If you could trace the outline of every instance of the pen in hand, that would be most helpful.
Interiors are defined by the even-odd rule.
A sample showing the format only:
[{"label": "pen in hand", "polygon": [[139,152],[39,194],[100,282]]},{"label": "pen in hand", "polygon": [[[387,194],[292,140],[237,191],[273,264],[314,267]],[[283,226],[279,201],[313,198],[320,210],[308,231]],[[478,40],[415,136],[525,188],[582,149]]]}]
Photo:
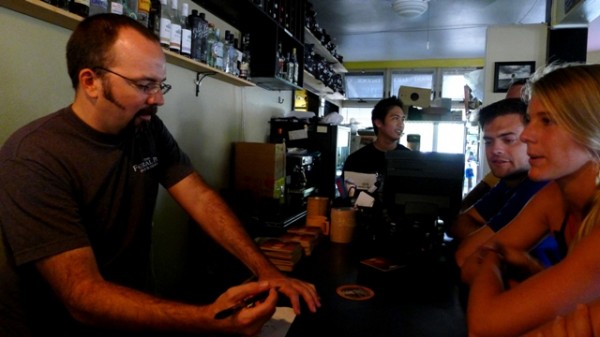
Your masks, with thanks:
[{"label": "pen in hand", "polygon": [[224,319],[238,312],[244,308],[253,306],[256,302],[261,301],[267,298],[269,294],[269,290],[250,296],[238,302],[233,306],[218,312],[216,314],[214,317],[216,319]]}]

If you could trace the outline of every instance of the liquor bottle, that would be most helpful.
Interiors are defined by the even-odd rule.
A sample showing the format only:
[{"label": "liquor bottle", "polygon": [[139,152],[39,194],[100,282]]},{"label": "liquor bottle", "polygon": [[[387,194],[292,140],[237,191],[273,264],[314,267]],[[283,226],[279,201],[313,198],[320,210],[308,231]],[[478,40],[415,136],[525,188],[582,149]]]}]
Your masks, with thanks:
[{"label": "liquor bottle", "polygon": [[160,18],[161,8],[162,8],[160,0],[151,0],[150,10],[148,20],[148,28],[158,37],[160,37]]},{"label": "liquor bottle", "polygon": [[190,26],[188,22],[189,10],[189,4],[183,1],[182,5],[180,18],[181,30],[181,54],[187,57],[191,57],[192,34]]},{"label": "liquor bottle", "polygon": [[296,62],[295,58],[296,56],[296,49],[294,48],[293,47],[292,54],[288,56],[287,81],[294,83],[294,78]]},{"label": "liquor bottle", "polygon": [[250,33],[245,33],[242,38],[242,44],[241,48],[242,52],[242,59],[240,65],[240,73],[239,77],[245,79],[250,79],[251,75],[250,66],[251,55],[250,54]]},{"label": "liquor bottle", "polygon": [[214,56],[213,51],[214,43],[215,43],[217,39],[215,29],[213,23],[208,23],[207,48],[206,54],[207,59],[206,63],[211,67],[215,67],[215,54]]},{"label": "liquor bottle", "polygon": [[122,15],[123,13],[123,9],[124,5],[123,4],[123,0],[111,0],[109,3],[109,12],[115,14]]},{"label": "liquor bottle", "polygon": [[104,13],[108,12],[108,0],[90,0],[89,5],[89,9],[88,16],[92,16],[92,15]]},{"label": "liquor bottle", "polygon": [[192,10],[192,15],[189,17],[192,31],[192,58],[196,60],[204,63],[208,63],[207,56],[209,55],[208,51],[207,41],[209,33],[209,25],[205,18],[205,13],[201,13],[198,15],[198,10]]},{"label": "liquor bottle", "polygon": [[123,14],[128,16],[136,20],[137,20],[138,2],[138,0],[124,0],[124,5]]},{"label": "liquor bottle", "polygon": [[228,73],[233,74],[233,69],[231,65],[232,61],[232,57],[233,58],[235,59],[235,55],[233,55],[231,51],[232,47],[232,35],[229,30],[226,30],[224,39],[223,44],[223,67],[225,72]]},{"label": "liquor bottle", "polygon": [[170,46],[170,50],[177,53],[180,53],[181,47],[181,22],[179,18],[178,5],[178,0],[171,0],[171,31]]},{"label": "liquor bottle", "polygon": [[90,1],[88,0],[71,0],[69,4],[69,10],[70,12],[83,17],[87,17],[89,14]]},{"label": "liquor bottle", "polygon": [[240,66],[242,59],[242,53],[239,47],[239,41],[236,37],[235,39],[234,37],[232,46],[234,57],[232,64],[233,70],[233,75],[237,77],[241,76],[240,75]]},{"label": "liquor bottle", "polygon": [[223,64],[224,66],[223,60],[223,56],[224,46],[223,42],[220,37],[220,30],[219,28],[215,28],[214,33],[215,40],[212,46],[212,55],[214,62],[214,66],[216,69],[223,70]]},{"label": "liquor bottle", "polygon": [[146,27],[148,27],[149,23],[149,16],[151,5],[151,1],[149,0],[138,0],[137,18],[138,22],[139,22]]},{"label": "liquor bottle", "polygon": [[168,49],[170,47],[171,29],[171,18],[170,9],[168,5],[168,0],[161,0],[161,6],[160,29],[160,33],[159,35],[161,46]]},{"label": "liquor bottle", "polygon": [[199,14],[200,18],[202,27],[200,38],[200,61],[208,64],[208,57],[210,49],[208,45],[208,37],[210,32],[209,28],[209,24],[205,16],[206,15],[203,11]]},{"label": "liquor bottle", "polygon": [[293,48],[292,54],[293,64],[293,70],[294,68],[293,76],[293,82],[294,84],[298,84],[299,70],[299,64],[296,51],[296,48]]},{"label": "liquor bottle", "polygon": [[285,65],[285,57],[282,51],[282,45],[280,42],[278,46],[277,57],[277,61],[276,76],[281,78],[285,78],[285,71],[284,73]]}]

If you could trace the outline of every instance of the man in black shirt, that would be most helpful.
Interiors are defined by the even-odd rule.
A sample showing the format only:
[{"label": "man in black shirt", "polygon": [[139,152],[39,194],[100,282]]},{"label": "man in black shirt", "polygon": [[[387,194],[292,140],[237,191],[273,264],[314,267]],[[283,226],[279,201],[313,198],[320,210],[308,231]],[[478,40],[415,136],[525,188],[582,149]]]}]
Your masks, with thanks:
[{"label": "man in black shirt", "polygon": [[401,100],[394,96],[380,100],[372,111],[372,115],[371,119],[376,137],[375,141],[366,145],[353,153],[348,157],[344,165],[344,172],[350,171],[355,172],[382,175],[385,171],[386,162],[385,155],[387,151],[404,151],[410,149],[398,143],[404,131],[404,123],[406,119],[406,115],[404,111],[404,106]]}]

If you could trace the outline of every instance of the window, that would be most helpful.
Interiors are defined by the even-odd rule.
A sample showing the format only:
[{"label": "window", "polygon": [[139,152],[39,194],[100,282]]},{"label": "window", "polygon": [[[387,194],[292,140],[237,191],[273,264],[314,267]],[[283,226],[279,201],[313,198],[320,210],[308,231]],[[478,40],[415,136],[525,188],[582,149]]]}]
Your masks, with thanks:
[{"label": "window", "polygon": [[346,95],[349,100],[378,100],[384,98],[384,71],[380,72],[371,72],[349,73],[345,74],[346,90]]}]

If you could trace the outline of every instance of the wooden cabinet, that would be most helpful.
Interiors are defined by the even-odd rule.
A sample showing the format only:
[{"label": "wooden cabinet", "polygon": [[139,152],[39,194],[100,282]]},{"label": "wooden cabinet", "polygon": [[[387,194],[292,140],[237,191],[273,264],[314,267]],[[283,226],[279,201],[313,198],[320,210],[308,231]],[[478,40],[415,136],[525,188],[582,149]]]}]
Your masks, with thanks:
[{"label": "wooden cabinet", "polygon": [[[40,0],[1,0],[0,5],[16,11],[39,19],[65,28],[73,30],[82,19],[81,17],[46,3]],[[238,86],[255,86],[255,83],[231,75],[224,72],[170,51],[165,50],[167,62],[200,73],[211,73],[214,78]]]}]

